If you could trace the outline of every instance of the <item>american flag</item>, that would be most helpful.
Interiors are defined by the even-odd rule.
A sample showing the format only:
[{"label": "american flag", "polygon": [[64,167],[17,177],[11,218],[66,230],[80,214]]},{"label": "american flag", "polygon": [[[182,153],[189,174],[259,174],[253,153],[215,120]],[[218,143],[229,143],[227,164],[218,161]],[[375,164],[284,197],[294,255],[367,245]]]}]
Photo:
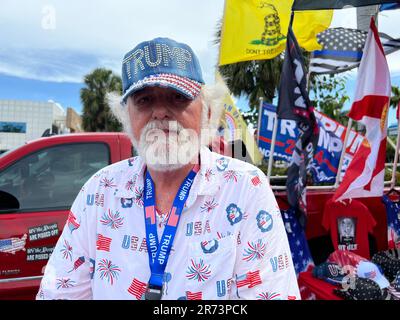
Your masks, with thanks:
[{"label": "american flag", "polygon": [[303,229],[296,216],[296,213],[294,209],[290,209],[286,210],[282,210],[281,214],[285,227],[289,243],[292,258],[295,269],[297,276],[299,273],[307,270],[314,266],[314,264],[305,234]]},{"label": "american flag", "polygon": [[187,291],[186,294],[187,300],[202,300],[202,292],[193,292]]},{"label": "american flag", "polygon": [[138,280],[139,279],[134,278],[132,282],[130,287],[128,288],[128,292],[132,295],[136,297],[137,300],[141,300],[143,294],[146,292],[147,284]]},{"label": "american flag", "polygon": [[20,238],[15,237],[7,239],[4,239],[0,240],[0,252],[6,253],[10,253],[15,254],[15,252],[22,250],[25,250],[25,247],[27,236],[26,234]]},{"label": "american flag", "polygon": [[253,272],[250,271],[245,274],[246,275],[237,276],[236,282],[237,288],[243,287],[246,286],[249,288],[251,288],[262,283],[262,281],[260,277],[260,272],[261,271],[257,270]]},{"label": "american flag", "polygon": [[386,210],[388,229],[387,235],[388,235],[388,249],[400,248],[400,210],[399,203],[393,202],[387,195],[384,195],[381,201],[385,204]]},{"label": "american flag", "polygon": [[73,269],[68,272],[71,272],[78,269],[85,261],[85,260],[84,256],[82,256],[78,258],[74,263]]},{"label": "american flag", "polygon": [[[320,74],[333,74],[343,72],[358,67],[362,57],[366,39],[368,33],[357,29],[339,28],[330,28],[318,34],[317,38],[319,43],[322,45],[322,49],[313,52],[311,57],[309,73]],[[400,39],[394,39],[386,34],[382,33],[379,33],[379,37],[384,49],[385,55],[387,55],[400,49]]]},{"label": "american flag", "polygon": [[97,246],[97,250],[101,250],[109,252],[110,251],[110,247],[112,239],[108,237],[106,237],[100,234],[98,234],[96,245]]}]

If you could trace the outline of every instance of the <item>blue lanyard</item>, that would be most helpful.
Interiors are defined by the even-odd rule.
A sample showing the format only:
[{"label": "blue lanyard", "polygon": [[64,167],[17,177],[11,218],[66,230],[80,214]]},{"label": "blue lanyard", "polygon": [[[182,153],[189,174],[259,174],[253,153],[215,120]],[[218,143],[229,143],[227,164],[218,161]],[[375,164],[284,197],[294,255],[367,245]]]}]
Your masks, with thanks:
[{"label": "blue lanyard", "polygon": [[188,197],[190,189],[196,175],[199,170],[199,165],[195,165],[194,167],[186,177],[179,189],[177,194],[175,197],[163,234],[161,238],[160,245],[158,240],[156,220],[155,198],[154,189],[155,191],[154,183],[148,170],[146,172],[144,190],[144,211],[146,231],[146,237],[151,275],[149,281],[149,285],[161,288],[163,283],[163,277],[178,225],[179,219],[185,203]]}]

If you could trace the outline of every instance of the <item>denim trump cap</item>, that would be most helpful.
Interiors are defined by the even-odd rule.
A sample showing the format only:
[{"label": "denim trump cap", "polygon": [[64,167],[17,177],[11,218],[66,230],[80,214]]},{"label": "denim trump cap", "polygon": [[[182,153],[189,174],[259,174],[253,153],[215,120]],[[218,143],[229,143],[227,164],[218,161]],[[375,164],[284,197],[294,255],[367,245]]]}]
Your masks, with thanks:
[{"label": "denim trump cap", "polygon": [[180,43],[168,38],[156,38],[152,40],[143,42],[139,44],[125,55],[122,64],[123,104],[127,101],[128,96],[145,87],[154,86],[169,88],[176,90],[188,98],[193,100],[200,94],[201,87],[204,82],[200,65],[198,59],[192,49],[186,44]]}]

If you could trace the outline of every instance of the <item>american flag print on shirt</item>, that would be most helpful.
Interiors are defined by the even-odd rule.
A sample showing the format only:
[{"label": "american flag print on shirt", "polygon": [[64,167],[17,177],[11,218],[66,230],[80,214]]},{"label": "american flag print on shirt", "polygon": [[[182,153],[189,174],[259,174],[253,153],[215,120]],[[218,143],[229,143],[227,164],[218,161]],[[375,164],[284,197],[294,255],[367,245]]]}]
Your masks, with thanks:
[{"label": "american flag print on shirt", "polygon": [[186,294],[187,300],[202,300],[202,292],[193,292],[187,291]]},{"label": "american flag print on shirt", "polygon": [[251,288],[261,284],[262,282],[260,275],[260,271],[258,270],[257,270],[253,272],[250,271],[245,274],[245,275],[238,276],[237,275],[236,284],[238,288],[245,287]]},{"label": "american flag print on shirt", "polygon": [[147,284],[138,280],[139,279],[134,278],[129,288],[128,287],[128,292],[132,295],[138,300],[141,300],[143,295],[146,291],[147,287]]},{"label": "american flag print on shirt", "polygon": [[105,251],[109,252],[110,251],[111,241],[112,243],[112,238],[106,237],[100,234],[98,234],[96,245],[97,246],[97,250]]},{"label": "american flag print on shirt", "polygon": [[[197,299],[206,300],[275,298],[274,293],[279,293],[282,300],[290,296],[300,296],[295,272],[291,264],[279,270],[279,257],[290,250],[278,207],[272,191],[263,172],[250,164],[216,154],[202,147],[200,170],[195,178],[180,219],[164,275],[162,300],[188,300]],[[145,164],[139,156],[135,161],[124,161],[113,164],[95,174],[84,186],[84,191],[77,196],[70,210],[72,212],[59,240],[48,262],[37,299],[143,300],[150,274],[149,260],[146,237],[143,198]],[[265,233],[257,225],[257,214],[262,210],[271,215],[275,226]],[[104,194],[104,206],[91,205],[87,203],[88,195],[95,195],[99,193]],[[156,215],[157,234],[160,239],[166,225],[162,216]],[[278,272],[274,273],[269,260],[277,256]],[[115,189],[104,185],[116,185]],[[56,275],[50,273],[56,269]],[[58,288],[55,279],[59,279]]]}]

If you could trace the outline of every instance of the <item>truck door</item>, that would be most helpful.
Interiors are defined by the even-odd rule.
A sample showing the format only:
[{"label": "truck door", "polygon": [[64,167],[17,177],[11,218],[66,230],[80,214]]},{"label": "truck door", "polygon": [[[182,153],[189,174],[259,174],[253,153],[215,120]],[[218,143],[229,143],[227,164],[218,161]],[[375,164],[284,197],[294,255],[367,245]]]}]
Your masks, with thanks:
[{"label": "truck door", "polygon": [[0,191],[11,195],[18,199],[19,208],[1,210],[0,202],[0,299],[31,299],[36,295],[45,266],[63,229],[70,208],[75,198],[85,182],[97,171],[110,163],[110,152],[108,144],[95,142],[62,144],[40,149],[24,156],[0,171]]}]

